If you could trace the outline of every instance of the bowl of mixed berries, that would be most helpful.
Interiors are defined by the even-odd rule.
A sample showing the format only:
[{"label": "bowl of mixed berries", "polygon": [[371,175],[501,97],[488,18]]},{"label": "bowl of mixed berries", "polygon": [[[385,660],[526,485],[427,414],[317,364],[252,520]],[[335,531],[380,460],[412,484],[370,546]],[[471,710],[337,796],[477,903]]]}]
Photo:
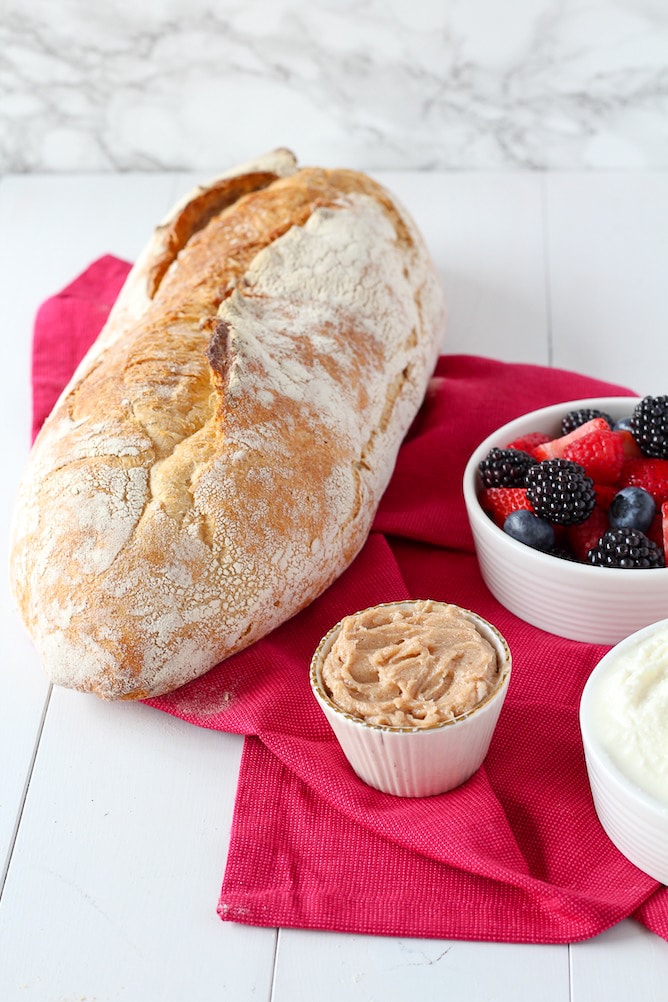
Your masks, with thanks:
[{"label": "bowl of mixed berries", "polygon": [[482,575],[491,592],[505,607],[529,623],[565,638],[611,645],[668,614],[668,396],[626,397],[587,398],[545,408],[526,414],[499,429],[481,443],[468,462],[464,478],[464,496]]}]

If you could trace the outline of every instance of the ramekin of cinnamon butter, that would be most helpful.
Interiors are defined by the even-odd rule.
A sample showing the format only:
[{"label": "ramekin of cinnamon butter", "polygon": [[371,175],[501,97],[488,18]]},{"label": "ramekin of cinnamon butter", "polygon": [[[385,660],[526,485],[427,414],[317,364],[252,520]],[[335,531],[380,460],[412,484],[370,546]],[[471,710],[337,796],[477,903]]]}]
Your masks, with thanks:
[{"label": "ramekin of cinnamon butter", "polygon": [[409,798],[440,794],[459,786],[476,772],[486,756],[508,687],[512,660],[508,644],[496,628],[477,614],[455,605],[428,600],[412,600],[377,605],[344,618],[323,637],[313,657],[310,672],[311,688],[355,773],[368,785],[387,793]]},{"label": "ramekin of cinnamon butter", "polygon": [[587,768],[595,809],[605,832],[618,849],[641,870],[663,883],[668,883],[668,622],[666,618],[631,635],[611,649],[599,662],[587,681],[580,701],[580,724]]}]

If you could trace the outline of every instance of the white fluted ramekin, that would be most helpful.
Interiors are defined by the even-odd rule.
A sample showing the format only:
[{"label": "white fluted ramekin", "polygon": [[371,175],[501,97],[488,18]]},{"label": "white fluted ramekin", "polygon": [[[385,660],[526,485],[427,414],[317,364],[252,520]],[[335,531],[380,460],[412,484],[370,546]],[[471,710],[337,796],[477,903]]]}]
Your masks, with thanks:
[{"label": "white fluted ramekin", "polygon": [[668,568],[622,570],[594,566],[558,558],[516,541],[501,530],[483,510],[478,500],[479,486],[478,466],[493,447],[504,447],[518,437],[536,431],[559,437],[561,419],[568,411],[587,407],[602,410],[615,419],[631,413],[638,399],[632,397],[607,397],[576,400],[531,412],[503,426],[482,442],[470,458],[463,478],[463,492],[482,577],[495,598],[510,611],[528,623],[555,635],[583,642],[612,645],[634,632],[664,617],[668,608]]},{"label": "white fluted ramekin", "polygon": [[[323,637],[312,659],[310,670],[311,688],[355,773],[368,785],[383,792],[404,797],[422,797],[444,793],[460,785],[473,775],[485,759],[507,691],[511,673],[512,659],[508,645],[498,630],[484,619],[471,611],[455,607],[474,624],[479,633],[494,647],[499,663],[499,681],[490,696],[471,711],[452,720],[429,728],[403,728],[371,724],[342,710],[332,700],[322,680],[322,666],[341,628],[340,621]],[[384,604],[411,607],[413,601]]]},{"label": "white fluted ramekin", "polygon": [[668,619],[664,619],[631,635],[617,645],[602,658],[587,680],[580,702],[580,725],[588,775],[596,812],[603,828],[610,839],[623,855],[641,870],[662,883],[668,885],[668,805],[640,787],[626,775],[614,761],[604,746],[596,724],[600,714],[601,687],[605,681],[606,674],[615,670],[620,655],[625,656],[637,644],[658,630],[668,631]]}]

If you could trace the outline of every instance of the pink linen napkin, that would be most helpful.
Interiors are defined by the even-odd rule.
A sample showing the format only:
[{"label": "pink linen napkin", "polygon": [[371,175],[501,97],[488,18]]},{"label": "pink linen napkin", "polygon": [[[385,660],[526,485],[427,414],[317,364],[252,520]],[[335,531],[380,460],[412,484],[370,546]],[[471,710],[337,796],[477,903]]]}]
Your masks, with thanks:
[{"label": "pink linen napkin", "polygon": [[[563,640],[525,624],[494,601],[480,577],[460,488],[465,461],[481,439],[497,426],[530,409],[578,397],[631,393],[626,389],[565,371],[467,356],[442,356],[424,404],[405,442],[367,544],[351,567],[318,601],[269,636],[183,688],[148,703],[196,725],[246,735],[228,857],[218,910],[223,919],[258,925],[305,927],[365,933],[526,942],[568,942],[590,937],[631,915],[668,940],[668,891],[625,860],[606,837],[596,818],[587,781],[577,717],[579,700],[586,678],[607,648]],[[341,616],[374,603],[408,597],[432,597],[472,608],[501,628],[513,651],[514,669],[509,694],[486,762],[471,780],[451,793],[421,800],[401,800],[370,789],[353,775],[308,688],[308,664],[319,639]],[[35,324],[33,364],[35,431],[101,326],[130,266],[106,256],[40,309]]]}]

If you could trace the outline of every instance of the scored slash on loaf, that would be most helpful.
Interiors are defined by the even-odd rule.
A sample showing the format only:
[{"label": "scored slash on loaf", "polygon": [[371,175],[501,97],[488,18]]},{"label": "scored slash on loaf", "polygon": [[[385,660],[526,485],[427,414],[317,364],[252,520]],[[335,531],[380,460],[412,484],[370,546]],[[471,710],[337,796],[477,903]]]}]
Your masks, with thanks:
[{"label": "scored slash on loaf", "polygon": [[384,189],[364,174],[346,170],[299,169],[290,151],[278,150],[217,178],[185,198],[157,230],[132,270],[102,332],[74,375],[36,439],[21,486],[12,527],[11,576],[17,603],[51,680],[107,698],[140,698],[173,690],[263,636],[311,602],[351,563],[365,541],[404,436],[421,403],[439,351],[443,329],[443,295],[436,271],[414,222]]}]

